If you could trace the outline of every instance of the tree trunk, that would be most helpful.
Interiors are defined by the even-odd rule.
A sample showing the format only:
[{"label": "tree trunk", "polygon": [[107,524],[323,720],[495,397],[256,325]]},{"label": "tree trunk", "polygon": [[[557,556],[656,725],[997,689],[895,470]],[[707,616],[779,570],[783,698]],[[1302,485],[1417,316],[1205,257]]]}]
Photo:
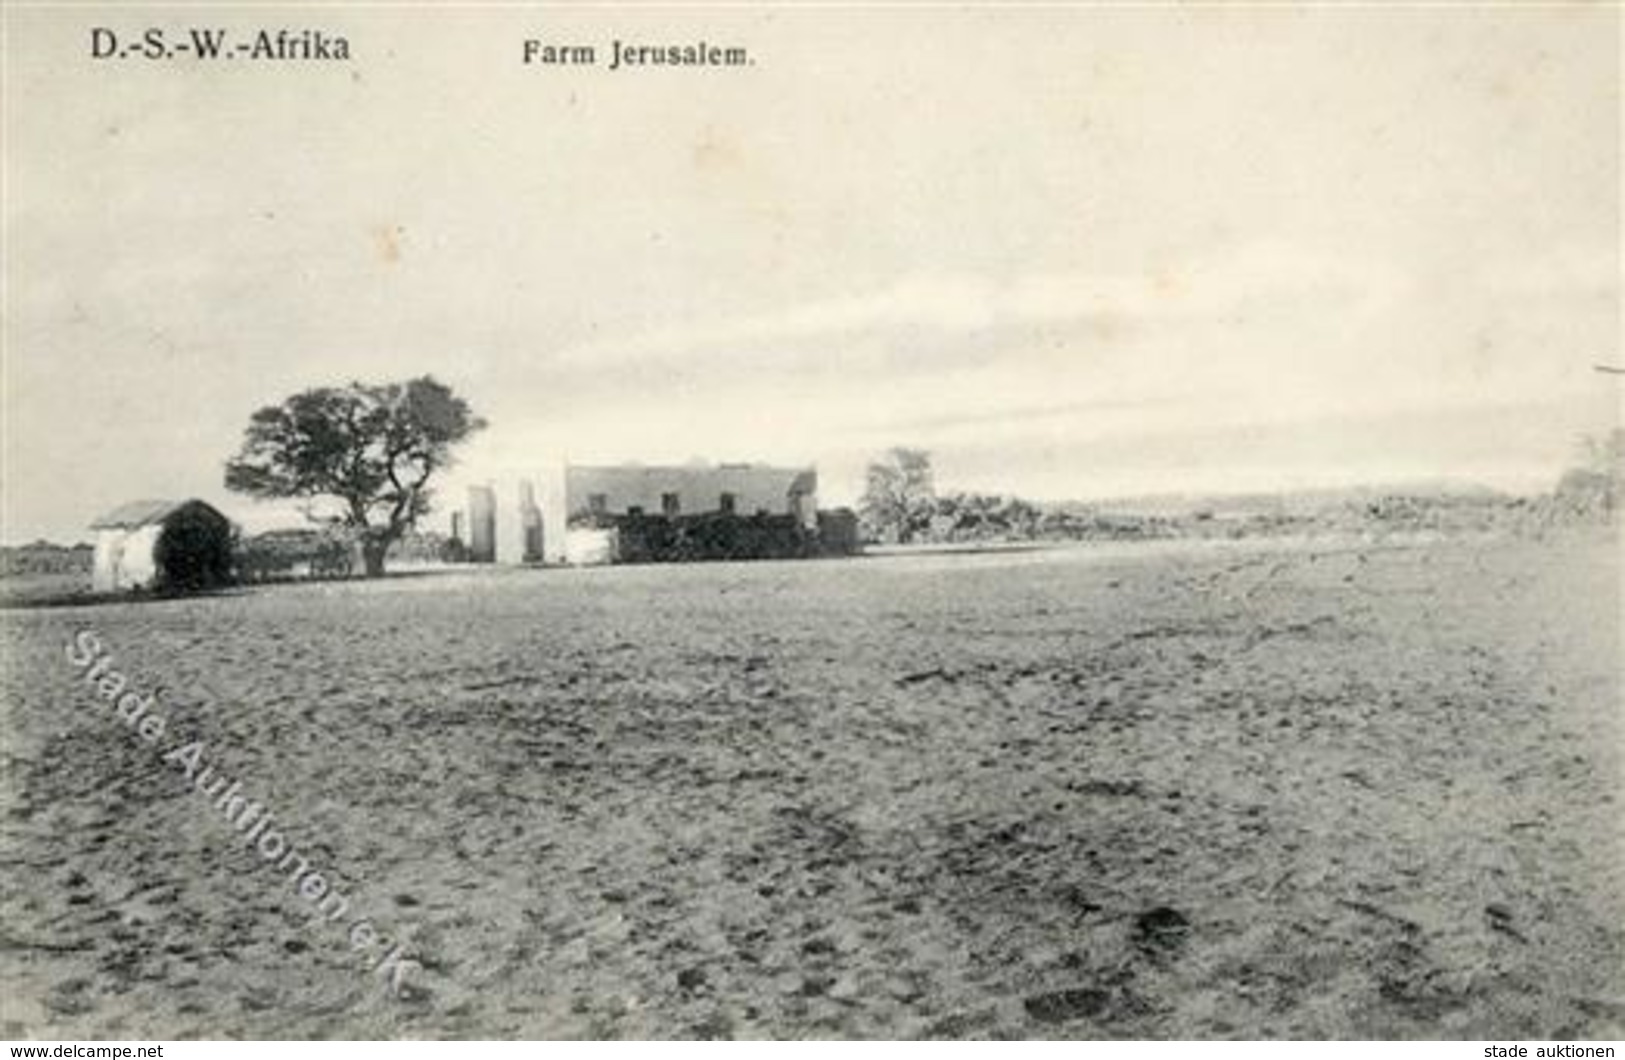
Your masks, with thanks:
[{"label": "tree trunk", "polygon": [[365,540],[362,545],[365,578],[375,578],[383,576],[385,572],[385,558],[388,547],[388,541],[381,541]]}]

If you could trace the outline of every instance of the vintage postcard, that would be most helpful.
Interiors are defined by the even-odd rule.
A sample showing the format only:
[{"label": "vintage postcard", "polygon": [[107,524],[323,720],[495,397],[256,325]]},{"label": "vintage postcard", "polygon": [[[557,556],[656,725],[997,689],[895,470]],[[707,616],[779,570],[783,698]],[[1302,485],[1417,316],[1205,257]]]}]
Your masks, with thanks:
[{"label": "vintage postcard", "polygon": [[1621,7],[1611,3],[22,3],[3,7],[3,407],[0,431],[0,1028],[8,1039],[1493,1039],[1588,1055],[1625,1031],[1625,734],[1621,690]]}]

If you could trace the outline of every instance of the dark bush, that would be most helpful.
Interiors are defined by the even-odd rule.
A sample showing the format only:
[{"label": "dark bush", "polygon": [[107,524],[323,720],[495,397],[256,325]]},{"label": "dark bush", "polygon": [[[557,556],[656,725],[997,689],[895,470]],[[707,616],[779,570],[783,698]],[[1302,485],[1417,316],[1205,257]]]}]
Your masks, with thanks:
[{"label": "dark bush", "polygon": [[157,569],[156,588],[166,592],[193,592],[220,587],[231,583],[233,564],[233,535],[230,521],[206,505],[192,504],[181,508],[168,517],[154,548],[154,558]]}]

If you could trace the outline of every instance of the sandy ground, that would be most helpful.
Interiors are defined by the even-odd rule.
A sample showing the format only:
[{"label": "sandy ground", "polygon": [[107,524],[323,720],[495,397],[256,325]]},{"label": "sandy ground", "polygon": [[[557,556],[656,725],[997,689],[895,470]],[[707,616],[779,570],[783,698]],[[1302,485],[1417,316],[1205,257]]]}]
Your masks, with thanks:
[{"label": "sandy ground", "polygon": [[[1625,883],[1618,555],[1601,537],[1550,542],[1089,549],[701,567],[497,572],[269,588],[227,598],[3,613],[4,771],[0,801],[0,1025],[4,1034],[61,1037],[726,1036],[1617,1037],[1625,1026]],[[67,661],[65,645],[91,627],[140,689],[161,688],[174,744],[196,735],[378,931],[409,938],[421,964],[395,990],[191,789],[182,770],[120,727]]]}]

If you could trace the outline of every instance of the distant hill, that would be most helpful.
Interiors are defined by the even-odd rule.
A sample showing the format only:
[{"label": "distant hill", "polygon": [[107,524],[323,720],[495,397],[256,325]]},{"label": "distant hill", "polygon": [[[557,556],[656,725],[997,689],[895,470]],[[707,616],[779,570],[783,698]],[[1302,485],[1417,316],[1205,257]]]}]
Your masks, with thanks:
[{"label": "distant hill", "polygon": [[1172,518],[1208,513],[1217,516],[1278,515],[1301,516],[1398,497],[1456,502],[1465,500],[1495,503],[1512,500],[1511,495],[1480,484],[1445,481],[1414,481],[1402,483],[1235,493],[1195,494],[1189,493],[1155,494],[1086,501],[1041,503],[1046,510],[1153,516]]},{"label": "distant hill", "polygon": [[1539,534],[1561,525],[1607,521],[1613,510],[1612,495],[1592,489],[1520,497],[1480,485],[1451,482],[1409,482],[1400,484],[1236,494],[1168,494],[1073,502],[1029,502],[1017,497],[974,493],[947,493],[937,497],[920,541],[930,544],[1033,541],[1150,540],[1177,538],[1236,538],[1326,534],[1383,535],[1396,532],[1455,533],[1507,532]]}]

